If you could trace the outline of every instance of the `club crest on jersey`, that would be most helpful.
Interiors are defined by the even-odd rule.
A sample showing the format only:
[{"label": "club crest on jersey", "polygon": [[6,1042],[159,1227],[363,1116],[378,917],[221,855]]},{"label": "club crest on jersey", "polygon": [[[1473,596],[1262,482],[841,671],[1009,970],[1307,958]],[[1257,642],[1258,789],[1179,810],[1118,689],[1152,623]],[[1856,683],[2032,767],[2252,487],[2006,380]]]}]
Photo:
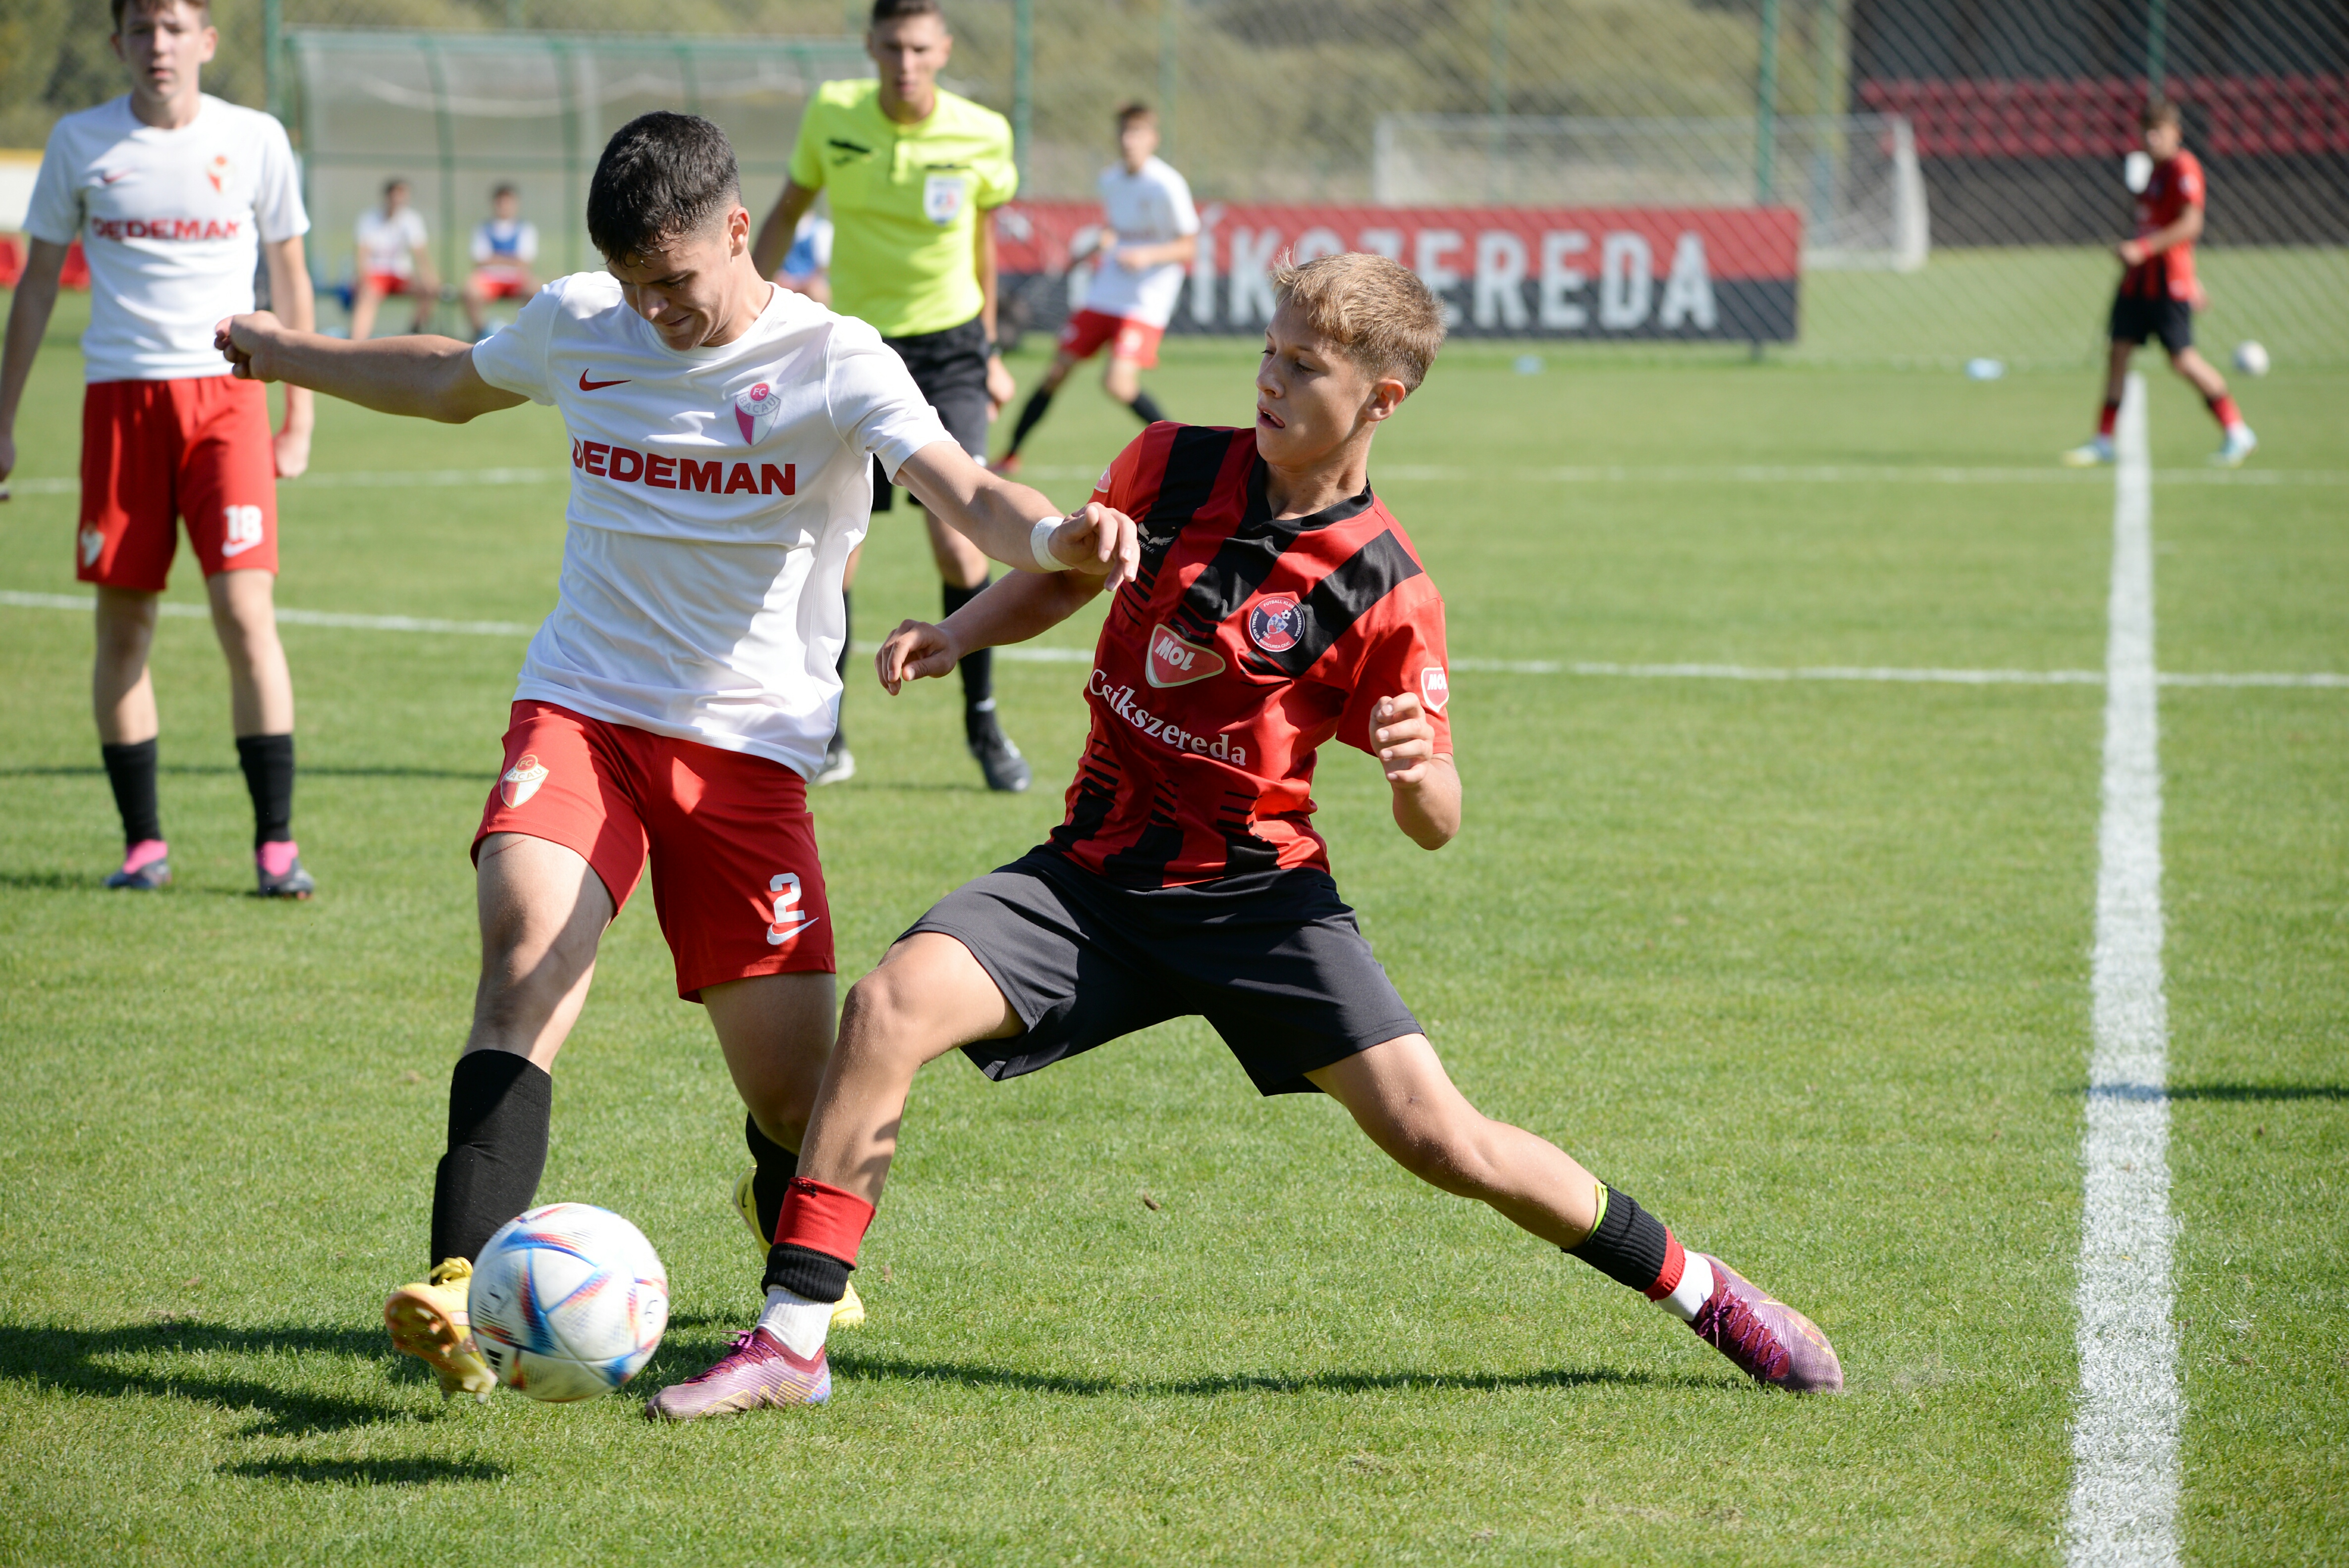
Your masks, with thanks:
[{"label": "club crest on jersey", "polygon": [[966,200],[967,183],[965,177],[958,174],[930,174],[926,178],[923,197],[924,215],[936,226],[945,227],[953,223],[962,212]]},{"label": "club crest on jersey", "polygon": [[525,753],[500,778],[500,796],[507,808],[514,809],[525,804],[538,790],[551,771],[532,753]]},{"label": "club crest on jersey", "polygon": [[1420,682],[1423,705],[1430,713],[1442,714],[1448,701],[1448,682],[1446,672],[1440,666],[1429,665],[1421,672]]},{"label": "club crest on jersey", "polygon": [[1297,646],[1302,636],[1303,618],[1298,599],[1288,594],[1276,594],[1262,599],[1251,610],[1248,622],[1248,634],[1251,640],[1260,649],[1272,654],[1285,653]]},{"label": "club crest on jersey", "polygon": [[1214,650],[1185,641],[1162,624],[1154,628],[1150,641],[1146,672],[1149,684],[1155,688],[1176,687],[1211,677],[1226,669],[1225,661]]},{"label": "club crest on jersey", "polygon": [[212,159],[206,170],[206,175],[212,188],[218,192],[223,191],[233,174],[233,167],[229,159],[224,155],[219,155]]},{"label": "club crest on jersey", "polygon": [[780,390],[768,381],[761,381],[736,396],[734,402],[735,418],[746,444],[755,447],[771,432],[781,408]]}]

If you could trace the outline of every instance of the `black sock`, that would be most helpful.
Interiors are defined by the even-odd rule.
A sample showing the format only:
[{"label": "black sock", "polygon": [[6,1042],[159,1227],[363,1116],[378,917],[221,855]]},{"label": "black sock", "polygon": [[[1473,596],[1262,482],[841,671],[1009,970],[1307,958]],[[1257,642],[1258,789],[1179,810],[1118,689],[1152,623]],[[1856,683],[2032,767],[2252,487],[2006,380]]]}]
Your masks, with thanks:
[{"label": "black sock", "polygon": [[146,841],[161,840],[157,793],[157,738],[136,743],[101,745],[102,759],[123,826],[126,849]]},{"label": "black sock", "polygon": [[256,850],[264,843],[289,841],[295,769],[294,736],[286,734],[238,737],[235,743],[254,812]]},{"label": "black sock", "polygon": [[1017,454],[1027,438],[1044,417],[1055,395],[1050,388],[1039,387],[1031,395],[1019,416],[1006,456]]},{"label": "black sock", "polygon": [[800,1245],[778,1243],[771,1247],[761,1290],[781,1286],[807,1301],[837,1303],[844,1296],[851,1264]]},{"label": "black sock", "polygon": [[[990,721],[993,711],[991,672],[991,649],[983,649],[965,656],[958,665],[964,689],[967,725]],[[967,588],[942,583],[942,600],[946,614],[949,616],[980,594],[988,583],[983,581],[978,586]]]},{"label": "black sock", "polygon": [[447,1150],[437,1169],[431,1226],[431,1265],[455,1256],[473,1261],[497,1228],[531,1206],[546,1160],[552,1095],[552,1077],[521,1055],[487,1048],[461,1056],[451,1075]]},{"label": "black sock", "polygon": [[1589,1236],[1573,1247],[1563,1249],[1623,1284],[1646,1294],[1657,1286],[1671,1247],[1667,1228],[1628,1194],[1600,1183],[1606,1199],[1599,1224]]},{"label": "black sock", "polygon": [[761,1233],[771,1242],[776,1232],[789,1183],[797,1174],[797,1154],[769,1139],[759,1128],[754,1118],[746,1114],[745,1140],[754,1159],[753,1191]]},{"label": "black sock", "polygon": [[1138,389],[1136,395],[1128,407],[1145,425],[1164,421],[1168,418],[1147,391]]}]

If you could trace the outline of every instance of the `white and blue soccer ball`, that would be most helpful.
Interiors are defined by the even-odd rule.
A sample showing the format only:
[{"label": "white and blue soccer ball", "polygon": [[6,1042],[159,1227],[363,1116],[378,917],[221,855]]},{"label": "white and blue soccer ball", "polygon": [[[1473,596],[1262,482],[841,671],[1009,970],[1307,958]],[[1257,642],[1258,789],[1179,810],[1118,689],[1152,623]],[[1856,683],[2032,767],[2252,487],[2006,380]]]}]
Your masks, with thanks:
[{"label": "white and blue soccer ball", "polygon": [[2255,340],[2245,340],[2238,345],[2234,352],[2233,360],[2236,368],[2245,374],[2255,377],[2266,375],[2271,367],[2270,354],[2262,344]]},{"label": "white and blue soccer ball", "polygon": [[650,1359],[663,1336],[670,1307],[665,1268],[647,1238],[623,1216],[586,1203],[554,1203],[529,1210],[495,1232],[476,1261],[470,1287],[469,1313],[475,1343],[500,1382],[537,1400],[561,1402],[595,1398],[622,1386]]}]

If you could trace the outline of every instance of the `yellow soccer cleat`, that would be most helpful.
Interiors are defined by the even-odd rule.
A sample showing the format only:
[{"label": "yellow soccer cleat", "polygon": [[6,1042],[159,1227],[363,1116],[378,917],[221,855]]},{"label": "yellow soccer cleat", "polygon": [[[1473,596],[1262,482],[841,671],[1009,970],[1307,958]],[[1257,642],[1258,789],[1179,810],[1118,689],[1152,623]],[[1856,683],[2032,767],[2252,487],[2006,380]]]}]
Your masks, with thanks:
[{"label": "yellow soccer cleat", "polygon": [[[754,1167],[745,1170],[735,1183],[732,1197],[734,1206],[743,1218],[751,1236],[756,1255],[762,1263],[766,1259],[771,1243],[760,1226],[753,1183],[756,1171]],[[865,1311],[854,1285],[851,1282],[831,1317],[831,1326],[834,1328],[854,1328],[865,1322]]]},{"label": "yellow soccer cleat", "polygon": [[395,1350],[424,1360],[437,1375],[445,1399],[465,1392],[485,1402],[497,1387],[497,1379],[474,1345],[470,1330],[469,1298],[471,1264],[463,1258],[450,1258],[436,1265],[426,1281],[402,1286],[387,1300],[384,1314]]}]

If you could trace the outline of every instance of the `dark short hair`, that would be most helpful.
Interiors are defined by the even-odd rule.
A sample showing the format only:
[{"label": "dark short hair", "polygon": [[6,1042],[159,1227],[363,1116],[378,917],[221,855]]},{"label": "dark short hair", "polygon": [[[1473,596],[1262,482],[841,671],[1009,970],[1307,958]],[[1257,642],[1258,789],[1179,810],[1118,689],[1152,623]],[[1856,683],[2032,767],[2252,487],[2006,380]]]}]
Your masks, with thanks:
[{"label": "dark short hair", "polygon": [[2140,129],[2148,129],[2164,125],[2183,129],[2179,108],[2174,101],[2161,97],[2154,97],[2147,101],[2140,117]]},{"label": "dark short hair", "polygon": [[947,23],[938,0],[874,0],[869,25],[875,27],[885,23],[925,15],[936,16],[942,26]]},{"label": "dark short hair", "polygon": [[608,260],[640,253],[673,237],[699,229],[740,196],[737,157],[722,130],[699,116],[656,110],[628,122],[608,140],[593,175],[587,198],[586,221],[591,240]]},{"label": "dark short hair", "polygon": [[110,0],[110,12],[115,34],[119,35],[122,30],[125,15],[135,5],[140,11],[149,13],[173,8],[182,3],[204,14],[206,22],[210,26],[210,0]]},{"label": "dark short hair", "polygon": [[1156,120],[1156,114],[1152,106],[1139,99],[1126,102],[1116,111],[1115,119],[1121,130],[1134,121],[1140,119]]},{"label": "dark short hair", "polygon": [[382,194],[387,197],[395,191],[412,189],[410,182],[406,177],[393,176],[386,180],[382,187]]},{"label": "dark short hair", "polygon": [[519,187],[511,181],[502,181],[492,188],[491,194],[493,201],[510,195],[519,197]]}]

